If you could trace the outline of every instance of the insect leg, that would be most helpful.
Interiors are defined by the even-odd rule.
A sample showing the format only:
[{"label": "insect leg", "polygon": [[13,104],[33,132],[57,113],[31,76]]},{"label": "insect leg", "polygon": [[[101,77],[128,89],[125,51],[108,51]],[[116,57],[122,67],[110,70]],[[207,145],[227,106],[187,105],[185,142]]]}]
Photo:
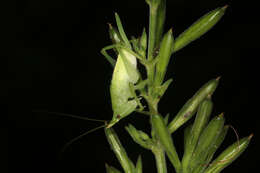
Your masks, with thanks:
[{"label": "insect leg", "polygon": [[114,67],[116,62],[117,61],[113,59],[107,52],[107,50],[113,49],[114,47],[114,45],[109,45],[111,46],[107,46],[101,49],[102,56],[103,54],[107,60],[108,60],[112,67]]},{"label": "insect leg", "polygon": [[116,60],[114,60],[109,54],[108,56],[107,50],[109,50],[115,48],[121,48],[128,52],[129,53],[134,56],[138,59],[139,59],[142,64],[143,64],[146,62],[144,61],[145,59],[146,58],[136,53],[130,49],[122,45],[116,44],[112,44],[114,45],[110,45],[103,48],[101,50],[102,55],[104,55],[108,61],[109,61],[113,68],[115,65]]},{"label": "insect leg", "polygon": [[139,109],[141,112],[144,108],[140,101],[140,100],[137,96],[135,92],[135,88],[134,90],[135,87],[133,83],[129,83],[129,85],[130,91],[132,95],[134,98],[134,99],[137,103],[139,107]]}]

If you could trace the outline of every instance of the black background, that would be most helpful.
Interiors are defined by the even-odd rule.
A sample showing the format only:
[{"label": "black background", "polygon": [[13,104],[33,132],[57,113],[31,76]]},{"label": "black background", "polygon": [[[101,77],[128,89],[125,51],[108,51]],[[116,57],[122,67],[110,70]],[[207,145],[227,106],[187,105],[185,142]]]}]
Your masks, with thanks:
[{"label": "black background", "polygon": [[[86,0],[76,1],[54,0],[19,0],[12,4],[12,9],[4,17],[9,24],[2,26],[6,31],[8,49],[3,48],[5,52],[3,57],[8,61],[8,77],[4,79],[3,85],[9,86],[1,92],[4,99],[3,103],[8,109],[8,171],[15,173],[25,172],[29,173],[86,172],[105,172],[104,162],[121,169],[105,138],[103,130],[96,131],[70,146],[59,159],[59,151],[64,144],[75,136],[102,124],[58,116],[41,112],[32,112],[36,110],[41,110],[75,114],[92,118],[110,120],[112,115],[109,91],[109,86],[112,72],[112,68],[100,53],[100,49],[110,43],[107,31],[107,22],[115,24],[114,13],[118,11],[128,36],[139,36],[143,27],[148,27],[148,7],[143,0],[127,0],[92,1]],[[214,105],[214,116],[225,111],[226,123],[234,126],[242,138],[254,132],[255,136],[250,146],[242,156],[223,172],[245,172],[256,169],[257,160],[258,116],[256,83],[258,79],[257,71],[259,22],[257,18],[257,6],[250,3],[239,4],[235,1],[213,0],[167,0],[167,15],[165,31],[172,27],[175,37],[179,34],[198,18],[214,8],[228,4],[230,5],[223,19],[207,34],[175,54],[169,66],[168,78],[173,77],[174,81],[160,104],[160,110],[163,114],[170,113],[172,118],[189,97],[190,98],[199,87],[212,78],[222,76],[220,84],[213,97]],[[124,129],[125,125],[130,122],[136,125],[138,129],[149,131],[149,125],[147,117],[138,114],[127,117],[114,127],[133,162],[135,162],[139,153],[143,155],[143,162],[144,172],[156,172],[153,155],[148,151],[144,150],[135,144]],[[182,127],[173,137],[180,156],[182,153]],[[237,139],[231,129],[223,145],[222,150]],[[173,168],[169,165],[169,172],[173,172]]]}]

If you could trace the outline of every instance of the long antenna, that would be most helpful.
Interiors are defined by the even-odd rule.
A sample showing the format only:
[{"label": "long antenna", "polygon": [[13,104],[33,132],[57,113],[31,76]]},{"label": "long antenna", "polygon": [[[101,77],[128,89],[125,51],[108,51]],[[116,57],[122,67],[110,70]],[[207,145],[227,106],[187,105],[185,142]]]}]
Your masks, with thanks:
[{"label": "long antenna", "polygon": [[32,111],[35,112],[42,112],[40,113],[44,112],[45,113],[58,115],[72,118],[84,120],[89,121],[102,122],[106,122],[106,120],[102,120],[89,118],[79,116],[71,114],[63,113],[56,112],[42,111]]},{"label": "long antenna", "polygon": [[61,154],[64,153],[65,150],[73,143],[86,135],[91,133],[106,126],[107,126],[106,122],[104,125],[94,128],[76,137],[71,140],[64,145],[61,150]]}]

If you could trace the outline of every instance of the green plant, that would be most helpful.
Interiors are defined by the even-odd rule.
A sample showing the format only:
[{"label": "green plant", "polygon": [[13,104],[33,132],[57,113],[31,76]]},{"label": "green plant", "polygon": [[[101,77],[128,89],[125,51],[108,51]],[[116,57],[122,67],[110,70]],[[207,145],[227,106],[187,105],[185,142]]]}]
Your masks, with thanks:
[{"label": "green plant", "polygon": [[[149,115],[151,127],[151,135],[149,135],[130,124],[125,128],[134,141],[142,147],[149,150],[154,154],[158,173],[167,173],[166,155],[177,173],[216,173],[220,172],[240,155],[247,147],[253,135],[239,140],[225,150],[215,159],[212,158],[224,139],[229,127],[224,125],[225,120],[223,114],[216,116],[210,120],[213,105],[211,97],[218,85],[220,77],[210,80],[205,84],[188,100],[177,114],[172,120],[168,115],[164,117],[158,112],[158,104],[172,81],[172,79],[165,80],[165,76],[169,62],[173,54],[183,48],[191,42],[197,39],[209,30],[221,19],[225,12],[227,6],[217,8],[209,12],[199,19],[175,39],[171,29],[163,35],[163,32],[166,10],[166,0],[145,0],[150,7],[149,31],[147,36],[145,29],[140,37],[129,40],[125,33],[120,19],[117,13],[115,13],[117,28],[109,24],[109,34],[113,44],[102,49],[101,52],[106,58],[114,69],[110,89],[113,113],[112,120],[106,124],[104,129],[108,141],[123,169],[127,173],[142,173],[142,160],[140,155],[136,164],[131,161],[112,126],[119,122],[123,118],[135,111],[139,113]],[[180,158],[175,148],[173,140],[171,135],[181,126],[191,119],[196,114],[194,122],[185,128],[184,135],[184,156]],[[107,173],[118,173],[120,171],[113,167],[106,164],[106,169]],[[146,75],[142,76],[137,65],[139,62],[145,69]],[[111,48],[118,57],[114,60],[107,52]]]}]

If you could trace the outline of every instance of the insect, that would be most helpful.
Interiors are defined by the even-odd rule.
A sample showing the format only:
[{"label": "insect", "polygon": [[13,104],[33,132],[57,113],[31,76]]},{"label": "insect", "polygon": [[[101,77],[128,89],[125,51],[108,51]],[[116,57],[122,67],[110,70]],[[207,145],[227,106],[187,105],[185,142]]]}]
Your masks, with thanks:
[{"label": "insect", "polygon": [[[118,121],[132,113],[138,106],[142,111],[143,107],[139,99],[136,95],[135,90],[136,85],[140,80],[140,75],[137,69],[137,58],[143,59],[144,58],[132,51],[132,47],[125,33],[120,19],[117,13],[115,14],[116,21],[119,33],[114,29],[110,27],[113,32],[114,39],[115,44],[106,47],[101,50],[101,52],[111,64],[114,68],[110,88],[110,92],[112,104],[113,113],[113,117],[111,121],[107,124],[107,128],[111,127],[118,122]],[[112,57],[110,57],[106,51],[110,49],[115,49],[118,54],[117,59],[115,63]]]}]

